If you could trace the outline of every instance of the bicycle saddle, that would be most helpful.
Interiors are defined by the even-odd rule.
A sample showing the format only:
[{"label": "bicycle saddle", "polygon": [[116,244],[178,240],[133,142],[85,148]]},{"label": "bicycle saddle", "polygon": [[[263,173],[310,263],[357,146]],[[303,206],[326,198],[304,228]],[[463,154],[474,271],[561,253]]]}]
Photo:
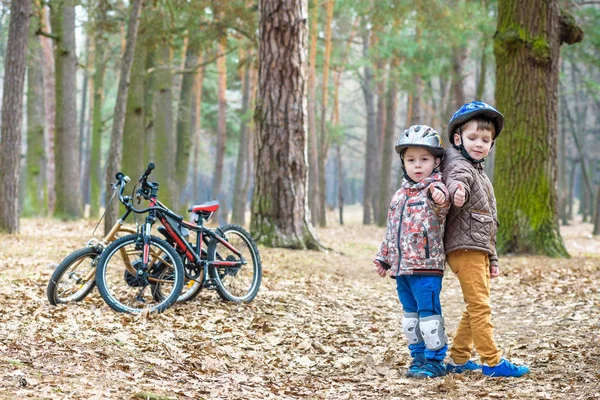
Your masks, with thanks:
[{"label": "bicycle saddle", "polygon": [[219,202],[217,201],[211,201],[197,205],[194,205],[188,208],[188,212],[203,213],[212,213],[216,211],[219,207]]}]

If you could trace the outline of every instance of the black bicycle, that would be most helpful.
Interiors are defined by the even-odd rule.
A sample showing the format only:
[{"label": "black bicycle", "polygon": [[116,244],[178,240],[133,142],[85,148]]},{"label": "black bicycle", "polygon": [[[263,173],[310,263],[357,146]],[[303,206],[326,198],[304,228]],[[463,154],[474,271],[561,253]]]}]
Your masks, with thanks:
[{"label": "black bicycle", "polygon": [[[126,208],[135,213],[148,213],[139,233],[120,238],[107,247],[99,260],[96,278],[100,293],[109,306],[120,312],[139,312],[145,309],[160,312],[167,308],[187,293],[190,298],[195,296],[201,288],[216,289],[221,298],[228,301],[243,302],[252,301],[258,293],[262,277],[262,269],[258,250],[249,233],[239,226],[230,224],[212,230],[204,226],[204,222],[209,220],[219,207],[219,202],[211,202],[190,207],[188,211],[194,214],[193,223],[185,221],[183,217],[173,212],[158,200],[159,183],[147,181],[155,165],[151,162],[139,181],[140,186],[135,192],[138,199],[149,200],[149,208],[138,209],[133,206],[133,198],[123,195],[125,181],[123,173],[118,173],[116,177],[120,185],[119,198]],[[166,240],[150,235],[150,231],[157,220],[163,225],[158,229]],[[190,232],[195,234],[195,244],[188,241]],[[181,290],[185,280],[187,289],[182,295]]]}]

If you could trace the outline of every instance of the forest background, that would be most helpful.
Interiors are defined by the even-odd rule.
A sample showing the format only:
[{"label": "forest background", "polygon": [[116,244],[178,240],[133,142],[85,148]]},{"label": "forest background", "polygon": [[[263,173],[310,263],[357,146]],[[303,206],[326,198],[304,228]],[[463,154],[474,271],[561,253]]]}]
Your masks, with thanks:
[{"label": "forest background", "polygon": [[[556,398],[600,399],[600,302],[599,171],[600,65],[600,3],[582,0],[479,1],[267,0],[255,1],[109,0],[69,1],[0,1],[0,77],[3,89],[0,140],[0,360],[0,398],[245,398],[399,399],[425,395],[431,399]],[[410,359],[400,323],[401,313],[392,280],[378,278],[370,265],[383,235],[387,204],[401,177],[392,143],[410,123],[427,123],[443,134],[454,109],[475,98],[499,107],[508,122],[486,165],[499,201],[501,275],[491,283],[496,341],[511,360],[531,366],[532,372],[519,380],[487,379],[475,373],[418,382],[402,377]],[[249,226],[260,244],[264,270],[260,293],[251,304],[222,303],[213,292],[204,289],[197,301],[179,304],[158,315],[125,315],[112,312],[95,291],[81,303],[52,307],[46,299],[46,285],[58,262],[87,241],[110,196],[115,169],[121,169],[135,181],[150,160],[157,165],[151,176],[161,183],[160,199],[182,213],[188,204],[218,198],[223,206],[218,217]],[[447,334],[452,337],[464,307],[457,279],[446,273],[442,298]],[[321,245],[310,238],[293,239],[297,226],[315,226]],[[306,108],[279,101],[282,97],[306,100]],[[304,248],[327,247],[329,251],[299,251],[269,246]],[[291,197],[276,197],[274,189],[290,189]],[[279,157],[272,164],[267,150]]]},{"label": "forest background", "polygon": [[[312,224],[322,227],[336,219],[343,223],[343,205],[362,204],[364,224],[384,225],[388,200],[401,181],[399,165],[393,153],[393,142],[404,128],[415,123],[428,123],[444,135],[447,122],[459,105],[476,98],[496,105],[496,66],[499,43],[497,30],[498,6],[495,1],[374,2],[337,0],[309,3],[309,42],[306,51],[307,62],[308,122],[306,131],[308,158],[308,199]],[[150,160],[158,165],[154,175],[162,184],[161,199],[182,213],[187,205],[213,199],[221,200],[220,220],[246,224],[254,187],[255,125],[253,118],[258,86],[259,7],[253,1],[170,1],[145,2],[141,11],[123,125],[121,169],[135,179]],[[28,40],[27,73],[18,211],[21,216],[55,216],[63,219],[98,218],[111,195],[111,137],[122,55],[125,51],[129,4],[121,0],[91,0],[87,1],[32,1]],[[557,147],[543,150],[557,167],[558,204],[549,204],[564,224],[578,212],[584,221],[593,220],[600,181],[600,156],[592,144],[599,139],[598,123],[600,103],[598,48],[600,44],[600,8],[595,1],[564,1],[559,3],[586,35],[578,45],[561,47],[557,133],[541,133],[557,141]],[[0,2],[0,59],[4,67],[10,15],[9,1]],[[508,151],[530,159],[529,149],[519,150],[523,143],[508,143]],[[510,166],[517,177],[538,161]],[[495,179],[494,150],[486,166],[489,176]],[[538,110],[525,110],[532,122]],[[552,253],[537,246],[533,244],[533,252]],[[594,233],[599,233],[600,223],[596,216]],[[503,109],[510,123],[512,111]]]}]

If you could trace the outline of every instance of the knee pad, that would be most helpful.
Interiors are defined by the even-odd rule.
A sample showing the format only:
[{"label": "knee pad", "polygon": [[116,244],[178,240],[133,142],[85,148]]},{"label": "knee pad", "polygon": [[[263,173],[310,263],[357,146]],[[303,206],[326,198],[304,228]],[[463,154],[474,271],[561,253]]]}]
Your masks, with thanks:
[{"label": "knee pad", "polygon": [[423,340],[419,326],[419,319],[417,313],[405,313],[402,319],[403,330],[409,344],[416,344],[422,342]]},{"label": "knee pad", "polygon": [[445,333],[444,320],[441,315],[433,315],[426,317],[420,318],[419,325],[420,330],[427,349],[432,350],[437,350],[443,347],[447,342],[447,337]]}]

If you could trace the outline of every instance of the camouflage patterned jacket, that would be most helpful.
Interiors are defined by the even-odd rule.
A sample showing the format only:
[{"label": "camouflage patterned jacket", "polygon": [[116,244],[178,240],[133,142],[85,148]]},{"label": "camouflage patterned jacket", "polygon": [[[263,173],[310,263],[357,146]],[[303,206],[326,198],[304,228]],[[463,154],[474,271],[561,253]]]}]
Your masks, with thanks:
[{"label": "camouflage patterned jacket", "polygon": [[[387,227],[384,238],[376,257],[384,266],[391,268],[390,276],[418,274],[427,274],[442,275],[445,268],[445,255],[443,241],[444,236],[445,218],[450,206],[449,195],[445,185],[441,182],[441,173],[435,173],[418,183],[410,183],[405,179],[402,187],[393,196],[388,212]],[[432,184],[446,195],[446,201],[442,204],[435,203],[431,197],[429,187]]]}]

